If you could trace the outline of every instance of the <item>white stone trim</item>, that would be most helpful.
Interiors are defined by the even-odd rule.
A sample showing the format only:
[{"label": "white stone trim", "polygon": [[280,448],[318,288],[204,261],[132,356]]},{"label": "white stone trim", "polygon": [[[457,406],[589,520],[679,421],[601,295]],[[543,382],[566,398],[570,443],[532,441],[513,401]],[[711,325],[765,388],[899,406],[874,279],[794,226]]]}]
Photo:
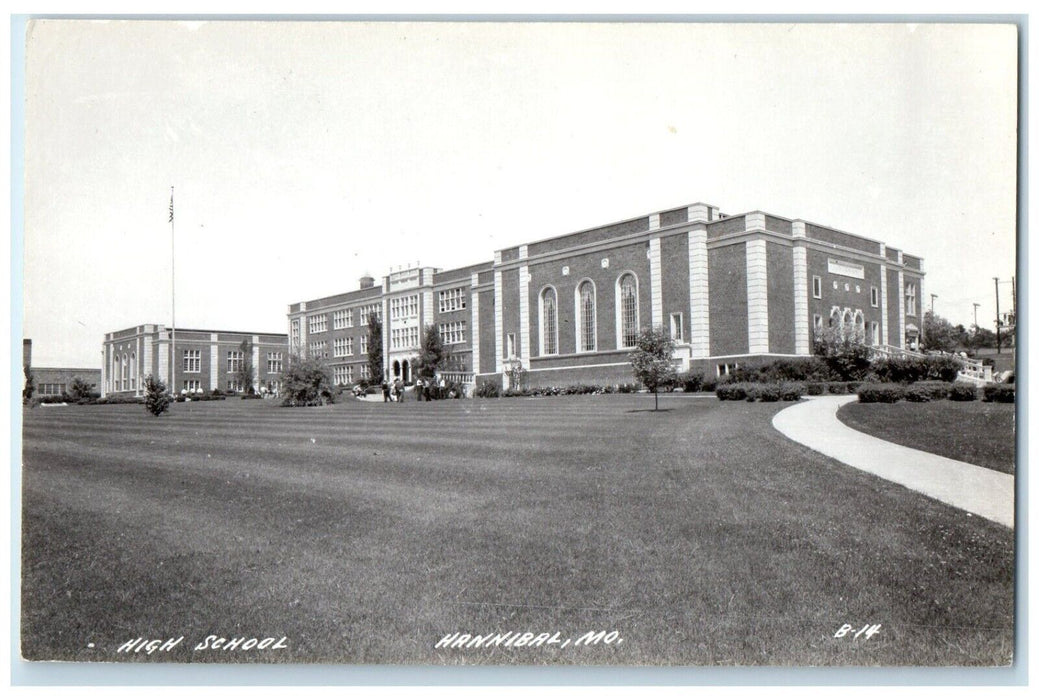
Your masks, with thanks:
[{"label": "white stone trim", "polygon": [[521,244],[518,249],[518,255],[519,259],[523,260],[528,258],[528,244]]},{"label": "white stone trim", "polygon": [[663,327],[662,273],[661,254],[661,238],[651,238],[649,242],[650,293],[651,297],[651,323],[654,328]]},{"label": "white stone trim", "polygon": [[762,212],[750,212],[745,215],[745,231],[766,230],[766,215]]},{"label": "white stone trim", "polygon": [[710,214],[708,206],[705,204],[695,204],[687,207],[687,222],[694,222],[701,221],[705,222],[709,221]]},{"label": "white stone trim", "polygon": [[525,264],[519,268],[519,305],[520,321],[517,341],[519,345],[519,356],[524,368],[529,367],[530,351],[530,325],[529,302],[529,268]]},{"label": "white stone trim", "polygon": [[654,213],[649,215],[649,221],[648,228],[651,232],[660,228],[660,213]]},{"label": "white stone trim", "polygon": [[[904,349],[905,345],[905,291],[904,274],[902,270],[898,271],[898,285],[899,293],[898,297],[899,319],[899,325],[897,343],[892,344],[896,347]],[[899,252],[899,262],[901,265],[901,252]]]},{"label": "white stone trim", "polygon": [[891,345],[890,335],[890,324],[888,320],[887,278],[887,266],[881,263],[880,268],[881,279],[880,294],[881,322],[881,337],[883,344]]},{"label": "white stone trim", "polygon": [[[499,270],[494,270],[494,308],[495,330],[495,372],[500,374],[503,370],[504,337],[503,324],[503,289],[502,272]],[[500,254],[496,252],[496,257],[500,260]]]},{"label": "white stone trim", "polygon": [[[158,370],[156,378],[168,383],[170,382],[169,365],[169,354],[168,341],[161,339],[156,342],[158,355]],[[168,390],[173,391],[173,387],[171,387],[167,384]]]},{"label": "white stone trim", "polygon": [[706,230],[695,230],[688,233],[688,253],[690,316],[688,327],[688,338],[691,348],[691,359],[703,359],[709,355],[710,339],[709,306],[709,274]]},{"label": "white stone trim", "polygon": [[[479,292],[475,291],[471,291],[471,300],[470,304],[472,329],[471,327],[470,339],[472,350],[472,371],[474,375],[480,373],[480,341]],[[474,275],[474,286],[477,275]]]},{"label": "white stone trim", "polygon": [[759,239],[746,242],[747,294],[748,348],[748,354],[757,354],[769,352],[767,260],[766,240]]},{"label": "white stone trim", "polygon": [[796,354],[810,354],[810,332],[807,248],[802,242],[793,247],[793,262],[794,322],[794,341]]},{"label": "white stone trim", "polygon": [[210,355],[210,390],[219,388],[219,358],[220,348],[216,341],[217,339],[216,334],[211,334]]},{"label": "white stone trim", "polygon": [[258,335],[252,335],[252,366],[253,370],[252,383],[253,389],[258,392],[259,389],[260,361],[260,351],[259,344],[260,340]]},{"label": "white stone trim", "polygon": [[587,364],[573,365],[557,367],[536,367],[529,370],[534,372],[547,371],[572,370],[578,369],[595,368],[619,366],[625,366],[630,367],[630,362],[617,362],[619,363]]},{"label": "white stone trim", "polygon": [[426,290],[421,292],[421,310],[422,316],[419,323],[420,333],[419,343],[423,342],[422,334],[427,326],[434,324],[434,296],[432,290]]}]

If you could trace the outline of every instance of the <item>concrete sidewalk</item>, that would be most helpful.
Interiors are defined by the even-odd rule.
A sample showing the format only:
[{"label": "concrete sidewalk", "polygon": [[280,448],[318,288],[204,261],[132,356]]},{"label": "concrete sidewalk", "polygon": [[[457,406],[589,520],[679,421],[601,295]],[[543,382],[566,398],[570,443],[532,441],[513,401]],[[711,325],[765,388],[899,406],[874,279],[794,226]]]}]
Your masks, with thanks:
[{"label": "concrete sidewalk", "polygon": [[837,410],[843,405],[858,399],[854,396],[826,396],[813,398],[781,411],[773,417],[773,426],[788,438],[852,467],[868,472],[1010,528],[1014,528],[1014,476],[891,443],[852,429],[837,419]]}]

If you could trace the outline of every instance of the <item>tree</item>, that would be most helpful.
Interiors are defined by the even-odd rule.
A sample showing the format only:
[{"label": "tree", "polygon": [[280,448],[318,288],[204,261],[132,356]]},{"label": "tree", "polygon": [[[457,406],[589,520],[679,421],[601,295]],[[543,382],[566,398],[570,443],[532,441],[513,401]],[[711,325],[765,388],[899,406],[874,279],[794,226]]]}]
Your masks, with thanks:
[{"label": "tree", "polygon": [[252,342],[248,339],[244,339],[239,347],[242,357],[234,376],[236,381],[243,391],[250,395],[255,394],[255,389],[253,385],[255,372],[252,360]]},{"label": "tree", "polygon": [[676,375],[672,360],[674,349],[674,342],[669,333],[661,328],[643,329],[638,336],[635,349],[628,355],[636,379],[654,393],[655,403],[654,411],[658,410],[658,388],[675,382]]},{"label": "tree", "polygon": [[871,363],[869,347],[853,338],[849,338],[839,327],[835,326],[816,330],[814,345],[814,354],[823,358],[832,375],[840,381],[856,381],[861,380],[868,370]]},{"label": "tree", "polygon": [[949,321],[928,310],[924,315],[923,322],[923,329],[922,350],[953,352],[959,344],[959,334]]},{"label": "tree", "polygon": [[370,382],[381,383],[383,379],[382,323],[378,315],[374,312],[369,314],[367,321],[368,328],[367,335],[368,358],[367,363]]},{"label": "tree", "polygon": [[337,390],[330,370],[321,358],[312,358],[304,359],[297,356],[290,356],[287,368],[282,378],[283,406],[314,406],[334,403]]},{"label": "tree", "polygon": [[146,401],[146,409],[156,417],[168,410],[168,409],[173,400],[171,396],[167,393],[165,384],[151,375],[148,375],[145,379]]},{"label": "tree", "polygon": [[23,368],[25,379],[25,383],[23,389],[23,401],[27,402],[31,400],[35,392],[36,384],[33,371],[29,365],[25,365]]},{"label": "tree", "polygon": [[91,385],[85,380],[79,377],[74,377],[70,383],[67,393],[71,401],[75,401],[90,398],[93,393]]},{"label": "tree", "polygon": [[417,363],[419,376],[427,378],[433,378],[447,361],[449,354],[445,349],[439,332],[434,325],[428,325],[425,330],[423,338],[422,347]]}]

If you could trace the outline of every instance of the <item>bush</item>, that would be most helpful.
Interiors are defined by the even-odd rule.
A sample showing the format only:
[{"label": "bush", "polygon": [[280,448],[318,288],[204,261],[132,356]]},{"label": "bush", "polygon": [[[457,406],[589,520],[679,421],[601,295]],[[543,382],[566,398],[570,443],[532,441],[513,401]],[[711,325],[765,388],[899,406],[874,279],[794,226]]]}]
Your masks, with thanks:
[{"label": "bush", "polygon": [[727,382],[717,385],[715,392],[719,400],[730,400],[734,401],[745,400],[747,397],[747,392],[746,385],[742,383],[732,382]]},{"label": "bush", "polygon": [[763,402],[774,402],[779,401],[782,395],[780,387],[778,384],[771,383],[767,384],[760,384],[756,387],[758,399]]},{"label": "bush", "polygon": [[904,397],[905,389],[901,384],[893,383],[876,384],[868,383],[860,386],[857,391],[858,399],[860,403],[894,403]]},{"label": "bush", "polygon": [[701,391],[710,392],[714,392],[718,385],[717,379],[710,377],[705,377],[701,386]]},{"label": "bush", "polygon": [[679,376],[679,381],[685,393],[695,393],[703,390],[704,378],[702,373],[690,371]]},{"label": "bush", "polygon": [[924,380],[911,385],[913,389],[919,392],[926,392],[929,396],[929,400],[940,400],[948,398],[953,383],[935,380]]},{"label": "bush", "polygon": [[927,380],[950,382],[954,381],[962,367],[961,363],[951,356],[945,355],[932,355],[925,358],[882,358],[875,361],[870,372],[883,382],[912,383]]},{"label": "bush", "polygon": [[842,395],[850,393],[848,383],[846,382],[836,381],[827,383],[827,390],[829,394],[836,395]]},{"label": "bush", "polygon": [[99,399],[95,402],[99,405],[104,405],[109,404],[113,405],[126,404],[141,404],[145,403],[144,397],[128,396],[110,395]]},{"label": "bush", "polygon": [[474,396],[481,398],[496,398],[501,396],[501,388],[495,383],[486,381],[479,384],[474,391]]},{"label": "bush", "polygon": [[810,382],[806,384],[806,391],[807,395],[816,396],[821,395],[825,392],[826,384],[819,382]]},{"label": "bush", "polygon": [[634,383],[623,383],[618,385],[617,386],[617,393],[622,393],[626,394],[635,393],[638,391],[638,385]]},{"label": "bush", "polygon": [[1015,403],[1015,384],[994,384],[986,385],[983,390],[984,401],[988,402],[1011,403]]},{"label": "bush", "polygon": [[[253,393],[255,394],[243,394],[240,398],[244,400],[251,399],[262,399],[262,395]],[[194,398],[193,398],[193,400],[199,400]]]},{"label": "bush", "polygon": [[924,402],[930,402],[933,398],[932,394],[928,389],[920,387],[915,384],[905,387],[904,396],[906,401],[919,403]]},{"label": "bush", "polygon": [[779,386],[780,394],[780,399],[784,401],[798,401],[805,393],[807,389],[805,384],[798,382],[785,382]]},{"label": "bush", "polygon": [[977,398],[977,392],[974,385],[966,383],[958,382],[953,384],[950,389],[948,399],[955,401],[975,401]]}]

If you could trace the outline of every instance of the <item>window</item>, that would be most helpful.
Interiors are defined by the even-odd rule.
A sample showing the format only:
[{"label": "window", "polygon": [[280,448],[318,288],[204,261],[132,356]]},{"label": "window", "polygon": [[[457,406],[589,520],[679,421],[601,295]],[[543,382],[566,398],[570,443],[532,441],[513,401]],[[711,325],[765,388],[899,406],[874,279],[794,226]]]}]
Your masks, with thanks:
[{"label": "window", "polygon": [[733,372],[739,368],[739,364],[735,362],[731,363],[722,363],[717,365],[717,376],[719,377],[731,374]]},{"label": "window", "polygon": [[415,347],[419,346],[419,331],[418,327],[412,327],[408,328],[396,328],[391,330],[391,349],[401,349]]},{"label": "window", "polygon": [[228,392],[239,392],[242,390],[241,383],[237,378],[232,378],[227,380],[226,386]]},{"label": "window", "polygon": [[578,311],[577,315],[578,325],[579,351],[584,352],[591,352],[596,350],[596,304],[594,284],[589,280],[585,280],[578,286]]},{"label": "window", "polygon": [[333,312],[333,329],[338,330],[353,327],[353,319],[352,310],[341,310]]},{"label": "window", "polygon": [[353,354],[353,338],[335,338],[333,342],[333,357],[341,357]]},{"label": "window", "polygon": [[813,297],[818,299],[822,297],[822,281],[820,276],[813,276],[812,281]]},{"label": "window", "polygon": [[327,331],[327,315],[325,314],[307,317],[309,325],[308,330],[310,334],[318,333]]},{"label": "window", "polygon": [[822,321],[822,317],[816,313],[813,317],[813,326],[817,331],[823,329]]},{"label": "window", "polygon": [[871,332],[871,345],[880,345],[880,328],[879,323],[875,322],[870,322]]},{"label": "window", "polygon": [[300,344],[300,319],[294,319],[291,323],[291,338],[292,344],[294,348],[298,348]]},{"label": "window", "polygon": [[905,311],[906,315],[916,315],[916,284],[907,284],[905,290]]},{"label": "window", "polygon": [[866,339],[866,333],[864,317],[862,311],[856,311],[854,318],[854,341],[858,343],[865,343]]},{"label": "window", "polygon": [[455,288],[455,289],[440,291],[438,296],[439,300],[439,312],[443,313],[465,309],[466,307],[466,301],[464,293],[464,288]]},{"label": "window", "polygon": [[555,288],[547,287],[541,293],[541,318],[542,338],[541,355],[557,354],[557,300]]},{"label": "window", "polygon": [[418,317],[419,295],[410,295],[412,296],[395,298],[390,300],[390,316],[393,320]]},{"label": "window", "polygon": [[638,294],[637,281],[633,273],[625,273],[618,280],[619,337],[619,347],[632,347],[636,346],[639,326],[638,309]]},{"label": "window", "polygon": [[670,326],[672,339],[679,342],[683,341],[683,317],[681,313],[672,313],[670,316]]},{"label": "window", "polygon": [[368,353],[368,338],[367,334],[360,336],[359,348],[360,354],[364,355]]},{"label": "window", "polygon": [[320,358],[327,357],[327,341],[316,341],[309,344],[309,356],[312,358]]},{"label": "window", "polygon": [[466,331],[467,325],[465,321],[456,321],[442,324],[439,324],[438,331],[444,344],[454,344],[466,342]]},{"label": "window", "polygon": [[51,396],[52,395],[60,395],[66,393],[66,384],[62,383],[41,383],[37,392],[41,395]]},{"label": "window", "polygon": [[334,380],[335,384],[340,385],[349,384],[353,382],[353,367],[346,365],[338,365],[333,368]]},{"label": "window", "polygon": [[514,358],[516,355],[516,341],[514,333],[509,333],[506,338],[506,342],[505,355],[506,358]]},{"label": "window", "polygon": [[122,356],[122,369],[121,373],[122,379],[122,389],[127,391],[129,383],[128,364],[128,359],[125,353]]},{"label": "window", "polygon": [[183,380],[183,389],[190,393],[201,393],[202,391],[200,380],[194,379],[189,380]]},{"label": "window", "polygon": [[360,323],[363,325],[367,325],[372,314],[375,314],[378,320],[382,320],[382,303],[377,303],[360,307],[359,312]]},{"label": "window", "polygon": [[872,307],[879,307],[879,290],[875,287],[871,287],[870,294],[870,301]]},{"label": "window", "polygon": [[243,365],[243,353],[240,351],[227,351],[227,372],[237,372],[241,370]]},{"label": "window", "polygon": [[137,369],[136,354],[131,352],[130,359],[130,364],[129,368],[130,374],[130,389],[137,389]]},{"label": "window", "polygon": [[186,373],[199,373],[201,370],[201,350],[185,350],[183,353],[183,371]]},{"label": "window", "polygon": [[267,374],[274,374],[281,373],[282,369],[282,352],[267,352]]}]

